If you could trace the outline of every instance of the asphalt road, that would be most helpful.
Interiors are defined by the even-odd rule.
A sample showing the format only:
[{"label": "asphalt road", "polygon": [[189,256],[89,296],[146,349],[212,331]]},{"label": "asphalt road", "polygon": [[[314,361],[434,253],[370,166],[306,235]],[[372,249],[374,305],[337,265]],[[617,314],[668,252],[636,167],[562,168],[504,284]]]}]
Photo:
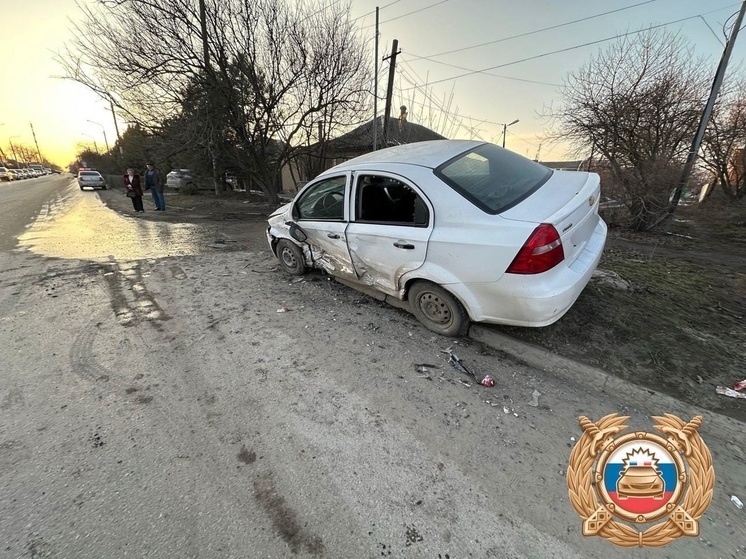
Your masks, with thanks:
[{"label": "asphalt road", "polygon": [[[101,201],[117,193],[80,192],[69,177],[0,187],[0,558],[65,558],[140,557],[217,558],[300,557],[544,558],[706,558],[746,556],[746,513],[731,502],[731,495],[746,497],[746,444],[743,425],[617,381],[608,384],[597,374],[561,365],[550,356],[527,359],[533,368],[486,344],[434,337],[406,313],[381,304],[317,274],[296,282],[281,273],[260,239],[218,250],[210,246],[218,235],[230,240],[228,224],[165,222],[112,211]],[[596,420],[613,411],[630,417],[630,428],[652,430],[652,416],[672,411],[687,420],[700,412],[706,419],[700,430],[713,454],[717,479],[712,504],[700,521],[700,536],[680,539],[666,547],[628,550],[580,534],[581,521],[569,503],[566,474],[570,452],[582,433],[577,418],[582,414]],[[475,386],[448,364],[443,350],[450,346],[470,368],[493,374],[498,384],[492,389]]]}]

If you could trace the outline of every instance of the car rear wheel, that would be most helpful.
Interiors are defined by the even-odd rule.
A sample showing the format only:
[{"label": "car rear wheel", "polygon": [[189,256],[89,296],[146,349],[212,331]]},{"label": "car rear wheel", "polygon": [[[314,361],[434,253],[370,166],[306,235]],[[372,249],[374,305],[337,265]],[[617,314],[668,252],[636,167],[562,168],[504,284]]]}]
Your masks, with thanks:
[{"label": "car rear wheel", "polygon": [[290,241],[282,238],[277,245],[277,257],[283,269],[288,273],[292,275],[303,275],[306,269],[304,257],[302,249]]},{"label": "car rear wheel", "polygon": [[103,190],[107,190],[107,186],[105,185],[104,185],[100,188]]},{"label": "car rear wheel", "polygon": [[446,336],[457,336],[466,334],[469,324],[469,318],[463,306],[454,296],[438,285],[425,281],[416,281],[410,289],[408,298],[411,310],[417,319],[428,329],[438,334]]}]

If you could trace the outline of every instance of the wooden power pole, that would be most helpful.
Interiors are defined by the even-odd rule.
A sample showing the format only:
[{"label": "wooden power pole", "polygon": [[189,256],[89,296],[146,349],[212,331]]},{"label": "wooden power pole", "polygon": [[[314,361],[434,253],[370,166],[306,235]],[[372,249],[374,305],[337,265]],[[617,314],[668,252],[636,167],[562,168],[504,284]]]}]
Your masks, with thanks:
[{"label": "wooden power pole", "polygon": [[384,115],[383,132],[383,148],[388,147],[388,139],[389,121],[391,108],[396,62],[396,58],[399,53],[398,48],[398,40],[394,38],[393,42],[391,55],[389,56],[390,62],[385,109]]}]

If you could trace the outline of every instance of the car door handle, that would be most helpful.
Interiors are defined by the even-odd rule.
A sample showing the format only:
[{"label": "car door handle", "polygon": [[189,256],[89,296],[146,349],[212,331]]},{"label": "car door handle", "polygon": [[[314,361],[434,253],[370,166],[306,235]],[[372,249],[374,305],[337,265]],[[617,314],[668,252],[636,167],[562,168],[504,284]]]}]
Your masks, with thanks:
[{"label": "car door handle", "polygon": [[393,243],[395,247],[405,249],[415,249],[415,245],[408,243],[404,241],[398,241]]},{"label": "car door handle", "polygon": [[327,236],[328,238],[333,239],[339,239],[340,237],[340,235],[333,233],[328,233]]}]

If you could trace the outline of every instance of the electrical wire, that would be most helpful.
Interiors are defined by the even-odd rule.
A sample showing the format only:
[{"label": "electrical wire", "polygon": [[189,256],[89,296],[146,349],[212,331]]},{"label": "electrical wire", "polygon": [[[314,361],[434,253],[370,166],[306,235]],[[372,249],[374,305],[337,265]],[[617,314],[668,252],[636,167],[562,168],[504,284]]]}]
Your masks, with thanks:
[{"label": "electrical wire", "polygon": [[[380,24],[389,23],[389,22],[404,18],[417,13],[427,10],[431,8],[449,1],[450,0],[441,0],[435,3],[402,15],[380,22]],[[374,26],[373,25],[369,25],[364,27],[365,28]]]},{"label": "electrical wire", "polygon": [[436,57],[477,48],[528,36],[563,27],[586,21],[607,15],[619,12],[644,5],[649,4],[659,0],[645,0],[643,2],[593,15],[567,22],[516,35],[465,47],[458,48],[427,56],[417,57],[424,58],[429,60]]},{"label": "electrical wire", "polygon": [[549,82],[544,82],[522,78],[507,76],[485,72],[475,71],[469,68],[439,61],[431,59],[427,57],[418,57],[413,59],[413,61],[422,60],[427,60],[434,63],[471,72],[482,73],[485,75],[504,79],[528,83],[557,87],[561,87],[563,85]]},{"label": "electrical wire", "polygon": [[453,80],[480,73],[485,73],[492,70],[534,60],[548,56],[562,53],[622,38],[628,36],[637,34],[698,18],[712,12],[708,12],[704,14],[700,14],[649,27],[635,31],[631,31],[602,39],[588,42],[582,44],[543,53],[514,61],[496,65],[478,70],[474,70],[454,76],[430,82],[430,85]]}]

